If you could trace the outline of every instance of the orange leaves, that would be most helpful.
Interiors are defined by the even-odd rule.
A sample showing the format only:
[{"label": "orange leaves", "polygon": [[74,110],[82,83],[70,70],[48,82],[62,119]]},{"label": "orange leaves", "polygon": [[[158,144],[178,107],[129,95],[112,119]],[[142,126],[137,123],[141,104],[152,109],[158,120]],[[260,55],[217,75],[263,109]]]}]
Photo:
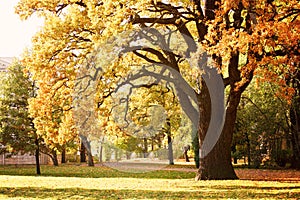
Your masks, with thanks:
[{"label": "orange leaves", "polygon": [[295,89],[291,87],[287,84],[287,77],[282,74],[286,73],[286,68],[283,66],[279,67],[273,66],[275,68],[259,68],[256,73],[257,77],[256,82],[257,85],[262,82],[268,82],[273,84],[277,86],[278,87],[274,88],[275,94],[277,97],[285,101],[289,104],[291,103],[293,96],[295,93]]},{"label": "orange leaves", "polygon": [[283,87],[280,87],[279,91],[276,94],[277,98],[278,96],[279,98],[284,100],[290,105],[292,102],[293,97],[295,93],[295,89],[287,86]]},{"label": "orange leaves", "polygon": [[232,9],[233,9],[237,8],[239,3],[240,3],[240,0],[223,0],[221,4],[223,8],[225,13]]},{"label": "orange leaves", "polygon": [[228,12],[229,10],[236,9],[238,8],[240,3],[241,3],[244,8],[247,9],[251,9],[255,8],[256,2],[256,0],[224,0],[221,2],[221,6],[222,8],[224,13]]},{"label": "orange leaves", "polygon": [[299,53],[300,29],[299,12],[295,11],[300,8],[299,2],[294,0],[289,1],[283,0],[269,2],[265,1],[238,1],[224,0],[222,3],[221,11],[216,12],[216,20],[208,22],[208,33],[206,36],[207,42],[204,42],[206,48],[212,54],[219,55],[222,59],[222,72],[226,78],[229,60],[234,53],[239,52],[239,71],[241,76],[239,81],[235,83],[236,89],[247,83],[248,79],[255,70],[259,70],[256,74],[261,81],[270,81],[278,84],[278,95],[290,102],[294,90],[287,86],[285,80],[281,78],[295,70],[296,64],[300,62]]}]

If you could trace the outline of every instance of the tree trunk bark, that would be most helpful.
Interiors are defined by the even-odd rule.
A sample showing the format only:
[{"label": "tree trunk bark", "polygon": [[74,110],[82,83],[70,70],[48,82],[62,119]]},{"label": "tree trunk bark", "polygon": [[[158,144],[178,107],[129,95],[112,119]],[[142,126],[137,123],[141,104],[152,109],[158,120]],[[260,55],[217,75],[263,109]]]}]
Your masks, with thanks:
[{"label": "tree trunk bark", "polygon": [[[232,146],[232,150],[231,150],[233,154],[235,154],[237,150],[236,149],[236,144],[233,144]],[[234,158],[234,162],[232,163],[237,164],[238,163],[238,159],[237,156],[234,155],[233,160]]]},{"label": "tree trunk bark", "polygon": [[251,167],[251,149],[250,140],[248,134],[249,133],[245,133],[246,140],[247,150],[248,163],[248,167]]},{"label": "tree trunk bark", "polygon": [[148,150],[148,145],[147,138],[143,138],[144,145],[143,154],[143,158],[147,158]]},{"label": "tree trunk bark", "polygon": [[[198,100],[200,116],[199,129],[198,133],[200,141],[200,166],[196,175],[195,180],[223,179],[237,179],[236,175],[231,162],[231,149],[233,133],[234,126],[236,118],[237,108],[240,98],[241,94],[236,92],[232,88],[228,98],[228,105],[226,110],[226,114],[224,126],[221,134],[216,144],[210,152],[206,152],[202,147],[203,142],[206,136],[207,131],[210,123],[211,111],[211,102],[208,88],[207,88],[206,84],[202,79],[202,86],[200,95],[198,95]],[[201,156],[202,152],[206,153],[205,157]]]},{"label": "tree trunk bark", "polygon": [[88,151],[88,166],[94,166],[93,156],[92,155],[91,151]]},{"label": "tree trunk bark", "polygon": [[59,164],[56,151],[54,150],[52,150],[51,157],[52,161],[54,166],[58,166]]},{"label": "tree trunk bark", "polygon": [[299,107],[300,103],[296,101],[300,98],[295,98],[292,107],[290,111],[291,131],[292,132],[291,136],[291,140],[293,152],[291,166],[291,168],[298,169],[300,169],[300,109]]},{"label": "tree trunk bark", "polygon": [[37,175],[41,175],[40,165],[39,154],[40,156],[39,141],[36,135],[35,142],[36,148],[35,153],[36,169],[36,173]]},{"label": "tree trunk bark", "polygon": [[99,149],[99,162],[102,163],[103,163],[103,146],[101,141]]},{"label": "tree trunk bark", "polygon": [[65,146],[63,146],[61,154],[61,163],[66,163],[66,150]]},{"label": "tree trunk bark", "polygon": [[86,161],[86,149],[83,142],[81,140],[80,153],[80,161],[81,163],[85,163]]},{"label": "tree trunk bark", "polygon": [[88,166],[94,166],[94,163],[92,154],[90,142],[88,140],[86,136],[82,135],[80,135],[81,141],[82,142],[84,146],[86,151],[87,151],[88,157]]},{"label": "tree trunk bark", "polygon": [[168,133],[167,137],[168,143],[168,153],[169,165],[174,165],[173,151],[172,140],[171,133]]},{"label": "tree trunk bark", "polygon": [[199,142],[199,137],[197,132],[195,137],[194,135],[193,137],[192,146],[194,153],[194,160],[196,168],[199,168],[200,166],[199,149],[200,151]]},{"label": "tree trunk bark", "polygon": [[[188,151],[190,150],[190,146],[189,145],[185,145],[187,146],[184,146],[183,150],[184,148],[184,154],[185,162],[190,162],[188,155]],[[199,150],[198,151],[199,153]]]},{"label": "tree trunk bark", "polygon": [[[231,139],[232,135],[231,130],[232,132],[230,125],[226,124],[226,122],[225,123],[223,130],[219,139],[217,143],[212,150],[213,151],[210,151],[206,157],[202,158],[200,156],[200,167],[197,174],[196,179],[197,180],[221,179],[237,179],[237,177],[233,168],[231,161]],[[228,121],[232,121],[234,117],[230,116],[226,117],[226,121]]]}]

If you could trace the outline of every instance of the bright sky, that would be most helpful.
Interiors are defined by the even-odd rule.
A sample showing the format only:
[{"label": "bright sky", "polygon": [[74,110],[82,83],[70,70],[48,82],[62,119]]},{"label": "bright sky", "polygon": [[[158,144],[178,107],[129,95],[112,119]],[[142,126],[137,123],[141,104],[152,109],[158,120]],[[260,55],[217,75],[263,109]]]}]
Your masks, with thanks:
[{"label": "bright sky", "polygon": [[0,0],[0,57],[19,57],[23,51],[26,47],[30,47],[31,43],[31,39],[32,37],[42,24],[42,20],[36,17],[32,17],[26,21],[21,21],[18,15],[14,13],[14,8],[19,0]]}]

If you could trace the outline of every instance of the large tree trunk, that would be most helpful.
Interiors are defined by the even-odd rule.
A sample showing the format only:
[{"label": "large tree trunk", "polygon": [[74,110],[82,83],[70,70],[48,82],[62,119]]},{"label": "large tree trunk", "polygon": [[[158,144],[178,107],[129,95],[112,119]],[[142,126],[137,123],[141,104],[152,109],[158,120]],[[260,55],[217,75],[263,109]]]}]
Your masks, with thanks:
[{"label": "large tree trunk", "polygon": [[202,158],[200,156],[200,167],[196,178],[197,180],[202,179],[200,180],[215,179],[238,179],[234,171],[231,161],[231,153],[232,129],[232,123],[234,123],[235,117],[231,115],[226,115],[226,118],[224,127],[220,137],[217,143],[214,147],[212,151],[210,151],[206,157]]},{"label": "large tree trunk", "polygon": [[[239,103],[241,93],[235,93],[232,86],[230,93],[228,100],[228,106],[227,106],[224,126],[220,136],[217,142],[211,150],[204,149],[203,144],[205,138],[210,124],[212,114],[216,113],[211,113],[212,103],[210,98],[209,89],[206,84],[203,77],[201,83],[201,91],[198,97],[198,102],[200,118],[199,126],[198,130],[200,149],[200,165],[195,180],[222,179],[238,179],[234,171],[231,161],[231,147],[232,143],[233,131],[234,126],[236,117],[237,107]],[[218,6],[215,2],[217,0],[207,0],[205,2],[204,11],[206,18],[210,20],[214,20],[215,16],[214,10],[217,10]],[[204,36],[207,32],[207,28],[205,25],[198,28],[200,39],[204,41]],[[236,55],[231,61],[229,68],[237,69],[238,65],[238,56]],[[233,70],[229,71],[229,76],[233,75],[232,71],[233,72],[237,72]],[[200,3],[198,3],[198,9],[203,9],[200,7]],[[233,82],[237,80],[232,80]]]},{"label": "large tree trunk", "polygon": [[231,89],[228,99],[224,126],[221,134],[217,142],[211,151],[207,152],[207,149],[203,149],[202,145],[207,133],[211,118],[211,103],[209,91],[204,81],[202,81],[202,86],[200,95],[198,96],[200,116],[199,130],[200,154],[200,165],[195,180],[221,179],[237,179],[236,175],[231,162],[231,149],[233,133],[234,126],[236,118],[237,109],[240,99],[241,93],[233,90],[235,89]]}]

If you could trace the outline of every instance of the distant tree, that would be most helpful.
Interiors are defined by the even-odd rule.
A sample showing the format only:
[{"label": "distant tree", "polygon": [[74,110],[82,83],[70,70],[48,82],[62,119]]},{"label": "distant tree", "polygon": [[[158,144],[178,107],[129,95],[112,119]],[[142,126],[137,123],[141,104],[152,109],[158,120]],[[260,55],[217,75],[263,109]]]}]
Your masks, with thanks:
[{"label": "distant tree", "polygon": [[0,99],[0,121],[1,125],[0,132],[0,143],[5,146],[8,151],[15,154],[20,153],[35,153],[36,157],[37,174],[40,174],[39,157],[40,152],[40,148],[39,139],[37,135],[34,127],[32,118],[30,118],[28,111],[28,100],[33,94],[33,84],[28,77],[25,77],[24,75],[22,66],[16,61],[10,66],[9,66],[6,72],[2,72],[1,76]]},{"label": "distant tree", "polygon": [[288,85],[293,89],[294,89],[294,94],[293,94],[289,112],[289,119],[291,124],[290,131],[290,137],[292,145],[293,154],[292,161],[292,167],[298,169],[300,169],[300,65],[298,61],[297,63],[295,63],[296,70],[286,76],[286,80]]},{"label": "distant tree", "polygon": [[[180,125],[182,111],[179,106],[179,102],[177,101],[176,97],[171,88],[165,87],[164,85],[154,84],[150,86],[141,85],[133,90],[130,100],[117,108],[115,105],[109,105],[109,98],[98,99],[100,105],[98,108],[103,114],[106,109],[114,111],[115,118],[109,115],[104,119],[102,116],[102,124],[101,126],[106,136],[112,136],[111,138],[118,147],[126,151],[128,155],[133,152],[138,153],[142,152],[144,157],[147,157],[150,151],[158,151],[162,148],[164,139],[167,144],[169,163],[174,164],[173,140],[175,136],[179,134],[178,129]],[[125,114],[120,114],[125,107],[129,107]],[[147,147],[151,145],[151,149]],[[115,127],[112,130],[112,125]]]},{"label": "distant tree", "polygon": [[183,149],[184,157],[186,162],[190,162],[189,160],[188,153],[189,149],[190,151],[190,145],[186,145],[186,147],[185,145]]},{"label": "distant tree", "polygon": [[58,165],[57,153],[55,148],[49,146],[45,143],[44,138],[37,134],[35,129],[34,120],[29,113],[29,105],[28,103],[29,99],[35,97],[36,89],[34,82],[23,72],[24,68],[17,60],[12,65],[8,67],[7,71],[1,74],[0,101],[0,121],[1,125],[0,134],[0,143],[6,146],[11,153],[35,153],[36,158],[37,174],[40,174],[39,157],[41,152],[49,156],[53,162],[54,165]]},{"label": "distant tree", "polygon": [[[80,153],[84,153],[86,150],[86,152],[88,156],[88,166],[94,166],[94,162],[92,154],[91,145],[90,141],[88,139],[85,135],[81,135],[80,137],[81,141],[82,145],[81,143],[81,147],[83,151],[83,152]],[[81,155],[81,162],[85,162],[86,160],[84,159],[86,159],[85,155]]]},{"label": "distant tree", "polygon": [[85,146],[81,140],[80,145],[80,161],[81,163],[85,163],[86,161],[86,150]]},{"label": "distant tree", "polygon": [[289,105],[287,101],[276,96],[276,95],[280,88],[276,83],[265,83],[259,82],[259,84],[252,83],[243,95],[239,106],[232,147],[232,151],[234,159],[244,158],[246,157],[248,162],[248,166],[252,166],[259,167],[263,158],[265,154],[271,164],[275,163],[282,165],[279,157],[281,153],[289,148],[288,146],[283,147],[287,149],[282,149],[282,145],[289,139],[289,124],[288,119]]}]

